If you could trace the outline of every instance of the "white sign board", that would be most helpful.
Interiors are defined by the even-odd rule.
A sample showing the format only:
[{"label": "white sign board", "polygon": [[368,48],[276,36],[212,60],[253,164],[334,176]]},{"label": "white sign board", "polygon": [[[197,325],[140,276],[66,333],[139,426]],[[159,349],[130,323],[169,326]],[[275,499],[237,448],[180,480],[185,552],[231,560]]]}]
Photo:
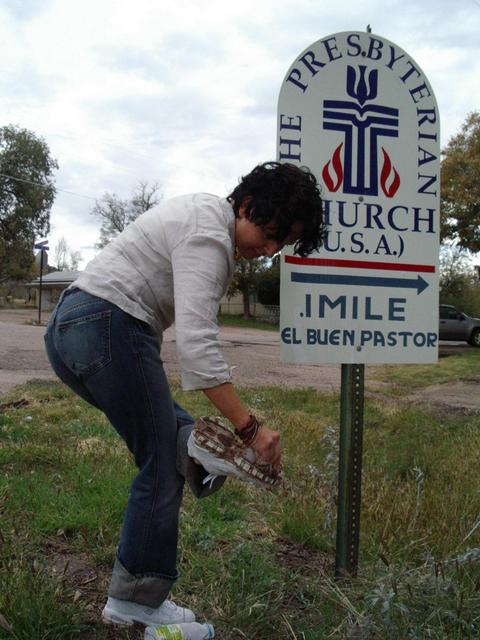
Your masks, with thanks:
[{"label": "white sign board", "polygon": [[341,32],[319,40],[303,52],[289,69],[281,88],[278,110],[277,150],[279,160],[309,167],[321,185],[325,221],[328,226],[328,235],[320,251],[305,258],[294,256],[291,246],[282,253],[280,330],[282,361],[297,363],[434,363],[438,357],[438,265],[440,212],[439,207],[440,178],[439,169],[439,114],[434,94],[424,73],[406,52],[384,38],[365,32]]}]

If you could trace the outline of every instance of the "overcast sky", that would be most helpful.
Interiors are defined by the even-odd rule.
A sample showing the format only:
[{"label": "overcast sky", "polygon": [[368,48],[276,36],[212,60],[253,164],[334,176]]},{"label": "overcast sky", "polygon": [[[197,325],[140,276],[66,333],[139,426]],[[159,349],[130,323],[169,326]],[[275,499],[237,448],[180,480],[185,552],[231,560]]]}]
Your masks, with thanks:
[{"label": "overcast sky", "polygon": [[391,40],[413,57],[430,80],[438,101],[442,125],[442,148],[457,131],[468,113],[480,107],[480,0],[323,0],[175,0],[2,0],[0,7],[0,86],[1,124],[17,124],[43,136],[60,166],[55,182],[59,190],[51,215],[50,248],[64,235],[71,248],[81,251],[85,262],[94,255],[93,246],[99,236],[99,223],[89,212],[105,191],[127,198],[140,180],[160,183],[164,198],[199,190],[225,195],[256,163],[276,158],[275,134],[278,93],[286,71],[303,50],[316,41],[338,31],[364,30],[369,23],[374,33]]}]

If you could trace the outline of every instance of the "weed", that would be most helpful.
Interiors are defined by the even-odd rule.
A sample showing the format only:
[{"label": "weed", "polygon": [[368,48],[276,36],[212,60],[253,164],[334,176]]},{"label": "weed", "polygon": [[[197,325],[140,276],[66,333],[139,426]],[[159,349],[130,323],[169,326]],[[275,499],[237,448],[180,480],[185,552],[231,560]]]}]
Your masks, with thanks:
[{"label": "weed", "polygon": [[[341,638],[448,639],[475,637],[479,635],[480,533],[478,455],[480,448],[480,417],[444,414],[438,419],[428,409],[404,403],[397,391],[382,400],[366,397],[359,580],[350,582],[333,580],[338,444],[338,397],[309,390],[258,389],[240,391],[245,402],[282,433],[285,484],[279,491],[267,492],[229,479],[220,493],[199,502],[186,492],[182,508],[179,563],[182,578],[175,587],[173,597],[216,625],[217,635],[225,640],[269,640]],[[24,640],[140,638],[140,631],[107,630],[98,622],[128,491],[135,469],[127,450],[103,416],[57,383],[35,383],[18,388],[2,401],[0,419],[0,639]],[[65,559],[83,558],[98,578],[81,586],[70,571],[52,572],[52,552]],[[213,412],[203,394],[186,394],[175,388],[175,398],[194,416]],[[441,376],[469,375],[473,363],[468,356],[463,370],[458,363],[442,370]]]},{"label": "weed", "polygon": [[23,559],[3,562],[1,566],[2,580],[2,589],[0,593],[0,610],[6,623],[0,630],[0,638],[8,638],[14,640],[30,640],[34,639],[57,640],[69,640],[78,637],[81,631],[86,629],[86,625],[82,620],[84,612],[80,606],[72,603],[72,595],[64,583],[52,579],[44,569]]},{"label": "weed", "polygon": [[[337,600],[344,610],[346,615],[339,628],[343,638],[444,638],[462,638],[477,637],[480,630],[480,595],[478,591],[478,581],[480,577],[480,554],[478,548],[464,555],[437,563],[429,556],[422,565],[414,567],[396,564],[385,567],[383,572],[377,568],[373,576],[362,576],[354,586],[346,585],[342,590],[332,583],[324,582],[327,596]],[[355,606],[352,602],[361,602],[361,608]]]}]

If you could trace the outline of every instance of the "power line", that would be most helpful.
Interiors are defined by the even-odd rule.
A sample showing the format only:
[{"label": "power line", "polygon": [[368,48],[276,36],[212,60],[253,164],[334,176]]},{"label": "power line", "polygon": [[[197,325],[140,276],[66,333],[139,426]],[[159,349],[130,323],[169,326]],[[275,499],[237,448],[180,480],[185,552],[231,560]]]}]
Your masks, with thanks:
[{"label": "power line", "polygon": [[[48,188],[46,185],[26,179],[20,178],[3,173],[0,172],[0,176],[14,180],[20,182],[25,183],[44,188]],[[56,191],[62,192],[71,195],[82,198],[96,201],[98,199],[91,196],[80,194],[63,189],[54,187]]]}]

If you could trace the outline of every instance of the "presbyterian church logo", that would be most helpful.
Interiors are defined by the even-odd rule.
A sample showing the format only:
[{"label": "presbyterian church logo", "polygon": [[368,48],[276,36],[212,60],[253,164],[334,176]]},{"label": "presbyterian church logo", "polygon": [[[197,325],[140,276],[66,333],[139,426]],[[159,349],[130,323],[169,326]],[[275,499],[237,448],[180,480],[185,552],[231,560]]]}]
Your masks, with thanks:
[{"label": "presbyterian church logo", "polygon": [[[330,192],[337,192],[341,187],[344,194],[379,196],[379,187],[388,199],[394,197],[400,185],[401,179],[386,149],[386,139],[399,137],[399,109],[372,103],[378,96],[378,71],[374,69],[367,72],[367,65],[359,65],[357,69],[349,64],[346,75],[346,92],[351,99],[339,100],[323,100],[323,130],[343,133],[344,141],[339,144],[333,152],[331,158],[323,167],[322,176],[325,184]],[[381,162],[381,168],[379,177],[379,166]]]}]

